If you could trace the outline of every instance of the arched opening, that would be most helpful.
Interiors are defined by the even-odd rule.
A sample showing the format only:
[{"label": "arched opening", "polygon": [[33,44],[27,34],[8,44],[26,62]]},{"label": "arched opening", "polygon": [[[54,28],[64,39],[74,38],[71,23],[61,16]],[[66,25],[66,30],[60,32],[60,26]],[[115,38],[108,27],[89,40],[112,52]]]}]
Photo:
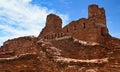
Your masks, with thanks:
[{"label": "arched opening", "polygon": [[68,32],[68,30],[69,32],[68,27],[66,31]]},{"label": "arched opening", "polygon": [[57,38],[57,34],[55,32],[55,38]]},{"label": "arched opening", "polygon": [[84,22],[83,24],[83,28],[86,28],[86,26]]},{"label": "arched opening", "polygon": [[54,38],[53,35],[53,34],[50,35],[51,37],[52,40]]},{"label": "arched opening", "polygon": [[103,27],[102,29],[101,27],[101,36],[105,36],[104,32],[105,32]]},{"label": "arched opening", "polygon": [[63,33],[61,33],[61,37],[63,37]]}]

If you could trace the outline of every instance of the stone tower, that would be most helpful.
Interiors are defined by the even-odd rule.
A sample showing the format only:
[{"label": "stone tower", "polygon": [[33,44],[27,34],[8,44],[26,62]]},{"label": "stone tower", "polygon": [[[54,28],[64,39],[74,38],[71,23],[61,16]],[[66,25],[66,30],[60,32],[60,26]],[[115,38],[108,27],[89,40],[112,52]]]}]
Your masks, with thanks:
[{"label": "stone tower", "polygon": [[93,5],[89,5],[88,10],[88,18],[92,21],[93,21],[97,24],[102,25],[100,26],[105,26],[106,24],[106,19],[105,12],[104,8],[99,8],[98,5],[92,4]]},{"label": "stone tower", "polygon": [[46,19],[46,24],[39,36],[39,37],[43,37],[47,35],[53,34],[54,33],[58,33],[62,31],[62,21],[60,17],[54,14],[49,14]]},{"label": "stone tower", "polygon": [[47,16],[46,27],[46,28],[50,29],[47,31],[59,32],[62,28],[62,21],[60,17],[54,14],[51,14]]}]

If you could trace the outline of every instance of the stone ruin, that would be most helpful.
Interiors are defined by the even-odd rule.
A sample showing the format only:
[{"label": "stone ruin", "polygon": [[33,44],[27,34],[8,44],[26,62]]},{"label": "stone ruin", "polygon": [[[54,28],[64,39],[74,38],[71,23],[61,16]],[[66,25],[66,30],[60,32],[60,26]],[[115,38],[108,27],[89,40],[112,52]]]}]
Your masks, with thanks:
[{"label": "stone ruin", "polygon": [[5,42],[4,42],[3,46],[0,47],[0,72],[120,72],[120,55],[119,57],[120,49],[120,39],[111,36],[109,33],[107,26],[106,17],[104,8],[97,7],[99,6],[94,4],[88,6],[88,18],[82,18],[78,20],[74,21],[71,22],[64,27],[62,29],[62,19],[58,16],[54,14],[50,14],[47,16],[46,23],[45,27],[43,28],[38,37],[30,36],[21,37],[9,40]]},{"label": "stone ruin", "polygon": [[104,8],[100,8],[96,5],[90,5],[88,9],[88,18],[86,19],[87,18],[82,18],[78,20],[74,21],[73,21],[64,27],[62,29],[62,22],[61,18],[53,14],[48,15],[47,18],[46,25],[43,29],[39,36],[38,37],[38,38],[42,38],[46,40],[49,40],[65,36],[71,36],[76,38],[80,40],[87,41],[97,42],[102,43],[104,42],[104,38],[108,36],[108,30],[106,26],[106,19],[105,12]]},{"label": "stone ruin", "polygon": [[[46,25],[43,29],[39,36],[38,35],[38,39],[42,39],[46,41],[53,41],[57,41],[56,43],[53,45],[57,45],[59,46],[56,47],[59,48],[61,47],[58,45],[59,44],[58,41],[56,40],[64,39],[72,37],[73,38],[87,42],[94,43],[92,42],[97,43],[103,43],[104,45],[105,41],[105,38],[109,37],[108,36],[108,30],[106,26],[106,18],[104,8],[100,8],[96,5],[90,5],[88,9],[88,19],[82,18],[76,21],[73,21],[64,27],[62,29],[62,21],[60,17],[53,14],[51,14],[47,16]],[[87,50],[86,54],[88,52]],[[65,48],[67,48],[66,46]],[[69,44],[68,45],[69,47]],[[102,51],[102,48],[101,49]]]}]

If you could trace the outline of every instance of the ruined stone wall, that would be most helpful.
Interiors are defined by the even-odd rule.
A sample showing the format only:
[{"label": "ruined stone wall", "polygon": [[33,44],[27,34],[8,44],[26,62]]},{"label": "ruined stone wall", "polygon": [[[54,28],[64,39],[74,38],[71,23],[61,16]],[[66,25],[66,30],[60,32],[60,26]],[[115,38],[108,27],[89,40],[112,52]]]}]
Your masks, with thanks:
[{"label": "ruined stone wall", "polygon": [[10,54],[14,55],[12,54],[17,55],[27,53],[34,52],[35,50],[35,48],[33,48],[34,44],[35,37],[28,36],[30,37],[22,37],[10,40],[9,40],[3,43],[5,44],[0,48],[1,49],[0,52],[0,56],[3,56],[4,54],[4,57],[9,57],[6,55]]},{"label": "ruined stone wall", "polygon": [[14,59],[12,60],[1,60],[0,58],[0,72],[38,72],[38,63],[37,59],[35,55],[27,55],[22,57],[21,57],[17,59],[12,58]]},{"label": "ruined stone wall", "polygon": [[87,18],[82,18],[78,20],[74,21],[73,21],[67,25],[63,28],[62,27],[62,21],[60,17],[53,14],[48,15],[46,21],[46,25],[43,29],[39,36],[38,35],[39,40],[40,38],[42,39],[49,40],[65,36],[67,35],[68,36],[70,35],[71,36],[81,40],[88,41],[103,43],[104,41],[104,37],[108,35],[108,30],[106,26],[106,19],[105,12],[104,8],[100,8],[96,5],[90,5],[88,9],[88,18],[86,19]]},{"label": "ruined stone wall", "polygon": [[104,37],[108,35],[108,31],[106,25],[106,21],[105,12],[103,8],[100,8],[96,5],[90,5],[88,9],[88,19],[82,18],[76,21],[73,21],[69,24],[63,28],[64,32],[67,33],[67,34],[72,36],[78,39],[87,41],[98,42],[103,43],[104,41]]},{"label": "ruined stone wall", "polygon": [[74,41],[74,39],[72,38],[68,38],[70,39],[66,39],[55,41],[51,41],[54,46],[55,47],[61,50],[63,52],[61,52],[63,57],[69,58],[80,59],[94,59],[103,58],[107,57],[107,51],[108,53],[107,48],[104,47],[100,45],[93,45],[95,46],[89,45],[84,45],[78,41]]},{"label": "ruined stone wall", "polygon": [[65,31],[67,35],[70,35],[78,39],[86,41],[99,42],[101,43],[104,42],[104,36],[108,34],[106,33],[108,33],[106,27],[105,29],[100,27],[93,26],[92,23],[90,26],[90,23],[84,22],[86,23],[82,22],[84,23],[81,22],[76,24],[76,27],[74,27],[75,21],[73,24],[73,22],[68,25],[69,26],[64,27],[64,33]]}]

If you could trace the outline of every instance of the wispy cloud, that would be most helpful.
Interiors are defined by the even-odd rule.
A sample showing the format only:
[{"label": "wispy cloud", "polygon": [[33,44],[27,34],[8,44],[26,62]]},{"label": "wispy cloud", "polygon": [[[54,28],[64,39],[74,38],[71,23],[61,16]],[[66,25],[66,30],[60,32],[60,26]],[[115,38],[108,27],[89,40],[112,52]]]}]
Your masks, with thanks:
[{"label": "wispy cloud", "polygon": [[33,5],[31,4],[32,0],[0,0],[0,46],[2,42],[8,39],[12,38],[21,37],[19,36],[33,35],[37,36],[41,30],[44,26],[46,17],[49,13],[54,13],[58,15],[63,19],[63,23],[66,23],[67,19],[68,21],[68,16],[64,14],[60,14],[60,13],[53,10],[49,10],[48,8],[35,5],[35,4]]}]

